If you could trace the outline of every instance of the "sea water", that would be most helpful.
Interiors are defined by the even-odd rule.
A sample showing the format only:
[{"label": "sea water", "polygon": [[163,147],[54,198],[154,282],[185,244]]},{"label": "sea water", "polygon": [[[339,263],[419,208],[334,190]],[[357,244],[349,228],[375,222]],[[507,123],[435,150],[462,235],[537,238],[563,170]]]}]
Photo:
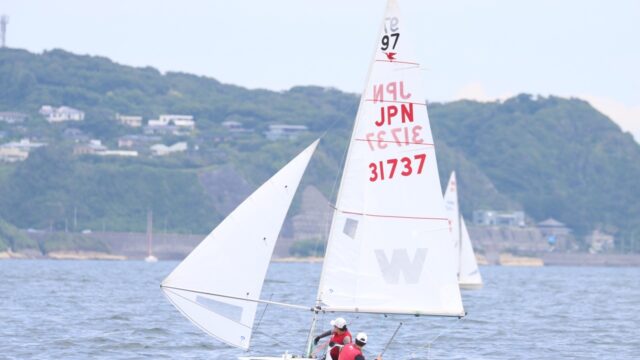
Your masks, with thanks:
[{"label": "sea water", "polygon": [[[640,268],[550,267],[538,268],[480,267],[486,285],[481,290],[463,291],[463,300],[468,316],[464,319],[424,317],[344,314],[352,333],[363,331],[369,333],[369,344],[365,347],[367,359],[373,359],[385,346],[399,323],[404,323],[385,354],[384,359],[640,359]],[[160,282],[178,263],[165,261],[154,263],[136,262],[25,260],[0,261],[0,359],[231,359],[248,353],[227,346],[203,333],[182,316],[163,296],[159,287]],[[271,306],[259,306],[250,354],[275,356],[285,352],[301,353],[311,321],[311,312]],[[276,263],[271,265],[261,298],[302,305],[314,305],[321,265],[302,263]],[[328,330],[334,314],[320,314],[319,331]],[[230,268],[229,273],[243,270]]]}]

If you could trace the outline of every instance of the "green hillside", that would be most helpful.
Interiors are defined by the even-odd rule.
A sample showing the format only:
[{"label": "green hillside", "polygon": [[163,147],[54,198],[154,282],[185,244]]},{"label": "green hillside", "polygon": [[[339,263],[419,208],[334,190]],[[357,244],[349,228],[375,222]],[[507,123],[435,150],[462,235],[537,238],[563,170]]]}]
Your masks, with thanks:
[{"label": "green hillside", "polygon": [[[246,89],[221,83],[213,79],[180,73],[163,74],[152,68],[135,68],[116,64],[105,58],[76,55],[60,50],[36,54],[14,49],[0,49],[0,111],[26,112],[30,118],[22,125],[0,123],[5,141],[29,137],[50,144],[33,152],[27,161],[13,164],[0,163],[0,217],[22,228],[95,229],[143,231],[147,209],[152,209],[159,230],[205,233],[225,215],[218,205],[221,198],[237,203],[244,197],[227,187],[206,187],[202,181],[206,174],[234,169],[230,182],[245,180],[254,188],[320,134],[326,134],[303,182],[317,185],[328,197],[332,196],[358,103],[358,96],[320,87],[298,87],[282,92]],[[468,218],[474,209],[523,210],[536,222],[552,216],[573,228],[581,236],[598,227],[623,238],[640,232],[640,146],[609,119],[579,99],[546,98],[521,95],[503,102],[481,103],[466,101],[430,105],[430,116],[437,145],[442,184],[446,182],[451,170],[458,171],[462,210]],[[116,123],[116,113],[154,118],[163,113],[191,114],[196,118],[197,130],[191,135],[163,136],[163,143],[188,142],[189,152],[164,158],[144,157],[122,159],[72,155],[74,143],[62,135],[66,129],[76,128],[114,149],[119,136],[143,132]],[[73,106],[86,112],[85,121],[78,123],[48,124],[37,112],[44,104]],[[272,124],[306,125],[310,132],[294,140],[269,141],[262,133]],[[248,132],[232,133],[221,125],[225,121],[240,121]]]}]

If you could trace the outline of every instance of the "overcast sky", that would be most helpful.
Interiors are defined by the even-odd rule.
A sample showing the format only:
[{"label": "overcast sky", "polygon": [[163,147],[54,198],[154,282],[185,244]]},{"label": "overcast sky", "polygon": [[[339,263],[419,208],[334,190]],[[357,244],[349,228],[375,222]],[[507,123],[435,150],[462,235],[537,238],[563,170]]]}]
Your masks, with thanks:
[{"label": "overcast sky", "polygon": [[[285,89],[298,85],[321,85],[358,93],[362,90],[386,0],[134,0],[55,0],[0,0],[0,13],[10,15],[7,37],[8,46],[37,52],[58,48],[81,54],[103,55],[125,65],[156,67],[162,71],[181,71],[209,76],[224,82],[252,88]],[[406,26],[412,34],[424,72],[429,101],[446,101],[464,98],[487,100],[506,97],[523,92],[546,95],[572,96],[586,99],[640,139],[640,0],[399,0]]]}]

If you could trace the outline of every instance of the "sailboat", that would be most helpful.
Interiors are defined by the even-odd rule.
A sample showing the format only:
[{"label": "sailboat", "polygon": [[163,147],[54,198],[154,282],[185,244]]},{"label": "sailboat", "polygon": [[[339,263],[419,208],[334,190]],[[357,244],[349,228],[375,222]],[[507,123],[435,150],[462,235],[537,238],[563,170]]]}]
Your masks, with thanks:
[{"label": "sailboat", "polygon": [[[271,304],[311,311],[311,324],[307,342],[301,360],[314,358],[313,341],[318,313],[333,312],[461,317],[465,315],[457,277],[457,254],[451,240],[450,226],[440,185],[435,150],[421,80],[421,70],[413,55],[396,0],[389,0],[350,140],[334,210],[315,304],[301,305],[262,300],[260,294],[275,242],[302,175],[317,145],[316,141],[299,154],[241,204],[192,251],[161,284],[162,291],[182,314],[208,334],[228,344],[245,350],[249,348],[257,304]],[[239,358],[245,360],[265,360],[288,359],[294,357],[287,352],[278,356]]]},{"label": "sailboat", "polygon": [[148,209],[147,216],[147,257],[144,258],[145,262],[152,263],[158,262],[158,261],[157,257],[153,255],[152,249],[153,235],[153,224],[152,211]]},{"label": "sailboat", "polygon": [[460,287],[464,289],[477,289],[482,287],[483,283],[470,238],[464,219],[459,211],[458,190],[455,172],[452,171],[444,197],[446,206],[452,226],[452,236],[453,242],[458,254],[457,259],[457,267],[458,279]]}]

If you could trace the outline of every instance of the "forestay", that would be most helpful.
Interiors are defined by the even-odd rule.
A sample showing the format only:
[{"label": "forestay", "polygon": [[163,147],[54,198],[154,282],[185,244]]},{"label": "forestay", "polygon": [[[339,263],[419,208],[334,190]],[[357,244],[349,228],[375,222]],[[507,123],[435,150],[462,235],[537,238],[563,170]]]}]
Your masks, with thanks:
[{"label": "forestay", "polygon": [[239,206],[194,249],[188,256],[163,282],[161,286],[165,294],[184,316],[207,333],[230,345],[245,349],[249,346],[257,304],[273,249],[284,220],[302,176],[317,145],[318,140],[301,153],[258,189]]},{"label": "forestay", "polygon": [[421,80],[422,74],[407,40],[407,34],[395,0],[390,0],[388,5],[350,142],[331,227],[318,295],[318,305],[329,311],[343,311],[460,316],[464,315],[456,274],[456,257],[450,236],[450,226],[442,197],[434,147]]}]

